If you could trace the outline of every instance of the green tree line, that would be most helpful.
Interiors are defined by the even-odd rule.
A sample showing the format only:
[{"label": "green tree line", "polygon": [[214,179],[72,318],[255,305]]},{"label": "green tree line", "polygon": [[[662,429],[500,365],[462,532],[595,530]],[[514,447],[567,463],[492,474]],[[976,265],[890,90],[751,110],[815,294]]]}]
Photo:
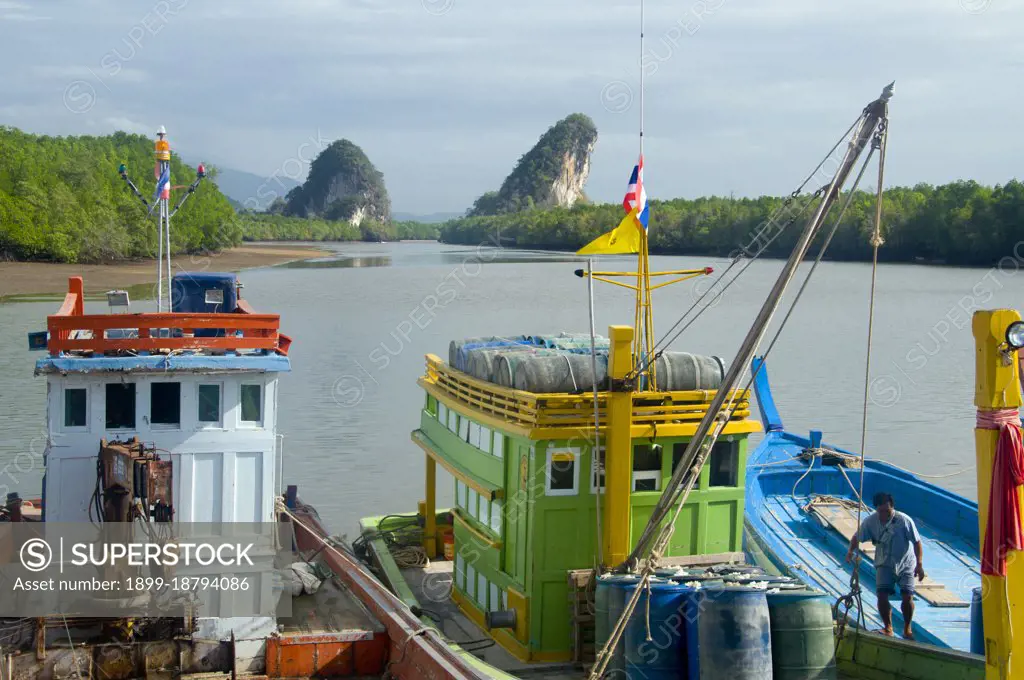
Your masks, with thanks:
[{"label": "green tree line", "polygon": [[391,222],[387,224],[365,218],[358,227],[345,220],[336,221],[313,218],[292,217],[277,214],[242,212],[238,213],[236,220],[244,239],[248,241],[385,241],[408,240],[437,240],[439,233],[439,225],[414,222]]},{"label": "green tree line", "polygon": [[[1024,236],[1024,184],[1016,180],[992,188],[967,180],[936,186],[924,184],[887,189],[883,197],[883,245],[879,257],[892,262],[924,262],[988,266],[1013,253]],[[771,215],[784,206],[781,198],[764,196],[757,198],[708,197],[691,200],[650,201],[650,250],[655,253],[727,256],[744,247],[755,248],[766,239],[753,239]],[[529,248],[575,250],[619,224],[623,214],[621,205],[606,204],[528,211],[522,213],[459,218],[441,225],[442,242],[473,245],[498,240],[505,246]],[[857,192],[827,252],[830,259],[860,261],[871,259],[870,235],[873,227],[875,196]],[[784,208],[781,223],[794,216],[794,225],[782,231],[764,253],[768,257],[786,257],[793,248],[801,226],[810,212],[799,212],[806,198],[799,198]],[[833,209],[831,220],[838,216],[839,206]]]},{"label": "green tree line", "polygon": [[[132,195],[116,171],[123,162],[142,193],[149,199],[155,189],[153,139],[120,131],[108,136],[56,137],[30,134],[0,125],[0,259],[70,262],[101,262],[154,257],[158,251],[156,217],[146,215],[146,208]],[[236,211],[216,185],[216,169],[209,168],[210,175],[172,220],[172,250],[176,253],[214,252],[247,240],[299,241],[437,239],[439,225],[410,222],[381,223],[366,219],[358,228],[343,220],[335,221]],[[196,177],[195,170],[172,154],[171,173],[173,186],[189,185]],[[172,203],[183,194],[181,189],[172,192]]]},{"label": "green tree line", "polygon": [[[147,137],[119,132],[109,136],[54,137],[33,135],[0,125],[0,258],[9,259],[95,262],[154,256],[157,251],[156,218],[146,216],[146,209],[126,188],[116,170],[123,162],[147,199],[155,189],[153,141]],[[234,212],[226,197],[209,181],[195,193],[172,221],[172,248],[179,253],[212,250],[239,242],[242,234],[232,220]],[[195,170],[173,156],[171,164],[172,185],[189,185],[195,178]],[[174,191],[171,198],[177,199],[182,192]]]}]

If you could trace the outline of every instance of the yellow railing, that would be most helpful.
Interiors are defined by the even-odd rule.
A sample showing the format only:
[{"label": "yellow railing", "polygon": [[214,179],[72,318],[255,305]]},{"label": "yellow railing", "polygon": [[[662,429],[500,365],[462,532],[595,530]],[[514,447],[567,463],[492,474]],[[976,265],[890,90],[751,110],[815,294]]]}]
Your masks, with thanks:
[{"label": "yellow railing", "polygon": [[[593,393],[576,394],[562,393],[539,394],[503,387],[478,379],[451,367],[436,355],[428,354],[426,358],[426,372],[419,382],[424,388],[449,402],[457,403],[513,425],[528,428],[546,427],[585,429],[593,426]],[[713,389],[669,392],[638,392],[633,396],[633,421],[638,424],[661,424],[701,421],[716,393]],[[735,390],[736,408],[732,415],[731,421],[743,420],[749,416],[749,394],[741,394],[742,390]],[[606,392],[598,392],[598,407],[601,420],[605,418]]]}]

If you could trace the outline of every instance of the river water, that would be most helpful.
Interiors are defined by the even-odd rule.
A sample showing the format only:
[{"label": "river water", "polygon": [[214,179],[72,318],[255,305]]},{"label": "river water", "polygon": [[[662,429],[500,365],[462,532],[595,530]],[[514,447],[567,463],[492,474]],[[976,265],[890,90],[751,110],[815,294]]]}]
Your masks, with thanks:
[{"label": "river water", "polygon": [[[588,328],[587,285],[572,273],[583,265],[570,255],[448,246],[436,243],[336,244],[329,259],[243,272],[244,295],[257,310],[282,314],[282,330],[292,337],[292,372],[282,378],[279,429],[285,436],[286,476],[340,533],[354,534],[359,516],[411,510],[422,496],[423,454],[410,440],[424,396],[416,384],[427,352],[447,357],[448,340],[467,336],[584,331]],[[878,274],[867,453],[937,479],[936,483],[975,499],[973,437],[973,345],[969,315],[974,308],[1019,307],[1024,303],[1024,272],[1006,260],[1002,269],[961,269],[908,265],[881,265]],[[860,443],[871,267],[866,264],[822,263],[768,360],[777,403],[788,430],[822,429],[829,443],[856,450]],[[43,470],[32,454],[43,449],[45,380],[32,376],[37,353],[27,351],[26,332],[45,329],[45,316],[59,305],[56,297],[0,304],[0,487],[37,495]],[[759,260],[672,347],[731,359],[783,263]],[[608,324],[633,322],[633,296],[628,290],[596,283],[597,332],[606,334]],[[690,306],[701,288],[687,282],[655,292],[656,332],[659,336]],[[721,272],[728,263],[714,258],[652,257],[652,268],[659,270],[712,266]],[[604,258],[597,268],[632,269],[629,259]],[[449,484],[439,484],[439,503],[451,502]],[[106,304],[96,301],[87,308],[103,312]]]}]

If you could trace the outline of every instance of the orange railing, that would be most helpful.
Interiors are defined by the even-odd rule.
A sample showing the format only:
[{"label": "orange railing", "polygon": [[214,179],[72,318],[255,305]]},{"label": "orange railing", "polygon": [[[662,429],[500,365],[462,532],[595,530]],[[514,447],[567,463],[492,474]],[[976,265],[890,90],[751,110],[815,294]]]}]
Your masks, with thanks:
[{"label": "orange railing", "polygon": [[[48,349],[51,355],[72,351],[92,352],[202,350],[236,351],[241,350],[270,350],[286,355],[291,339],[279,333],[280,317],[275,314],[255,314],[242,300],[236,313],[184,313],[84,314],[84,286],[82,277],[70,277],[69,292],[57,313],[48,317]],[[216,337],[195,337],[195,330],[222,329],[225,335]],[[118,329],[117,337],[108,337],[107,331]]]}]

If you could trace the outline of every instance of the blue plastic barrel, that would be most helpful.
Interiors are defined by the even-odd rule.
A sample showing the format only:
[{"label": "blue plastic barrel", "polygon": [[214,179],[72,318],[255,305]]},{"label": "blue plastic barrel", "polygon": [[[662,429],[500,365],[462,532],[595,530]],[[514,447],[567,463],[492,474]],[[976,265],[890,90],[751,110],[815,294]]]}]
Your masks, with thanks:
[{"label": "blue plastic barrel", "polygon": [[[650,680],[685,680],[687,676],[686,647],[685,648],[686,628],[685,594],[694,590],[675,582],[651,582],[648,619],[648,592],[643,592],[632,617],[628,623],[625,635],[625,661],[626,677]],[[624,589],[626,600],[630,598],[639,585],[635,584]],[[648,624],[651,640],[647,640]]]},{"label": "blue plastic barrel", "polygon": [[[639,580],[636,576],[622,575],[612,575],[598,579],[595,592],[595,653],[602,649],[623,612],[626,599],[626,589],[637,584]],[[611,660],[606,667],[606,676],[613,678],[625,678],[625,637],[623,636],[617,645]]]},{"label": "blue plastic barrel", "polygon": [[688,656],[688,680],[772,680],[773,674],[771,650],[770,620],[765,590],[727,585],[719,589],[703,588],[685,592],[687,626],[686,645],[690,652]]},{"label": "blue plastic barrel", "polygon": [[970,650],[972,654],[985,655],[985,642],[983,618],[982,587],[973,589],[970,615]]}]

